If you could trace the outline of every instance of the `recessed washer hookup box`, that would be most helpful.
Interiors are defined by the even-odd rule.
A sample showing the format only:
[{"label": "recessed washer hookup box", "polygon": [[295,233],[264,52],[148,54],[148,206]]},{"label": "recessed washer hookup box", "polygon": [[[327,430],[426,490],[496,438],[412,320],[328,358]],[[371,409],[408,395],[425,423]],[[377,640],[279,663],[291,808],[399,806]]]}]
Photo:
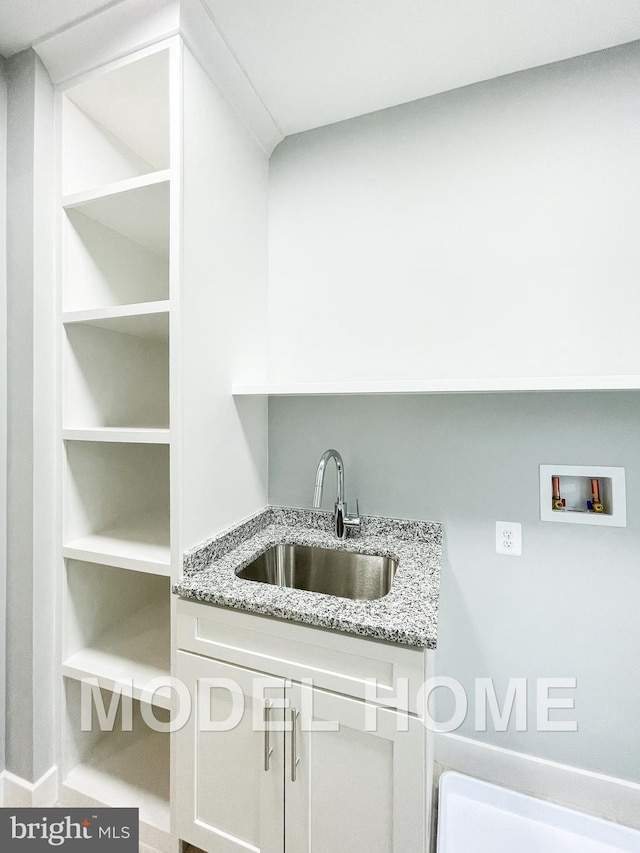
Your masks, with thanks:
[{"label": "recessed washer hookup box", "polygon": [[585,466],[540,464],[539,468],[540,482],[540,520],[545,521],[621,527],[626,527],[626,502],[625,471],[624,467],[602,466]]}]

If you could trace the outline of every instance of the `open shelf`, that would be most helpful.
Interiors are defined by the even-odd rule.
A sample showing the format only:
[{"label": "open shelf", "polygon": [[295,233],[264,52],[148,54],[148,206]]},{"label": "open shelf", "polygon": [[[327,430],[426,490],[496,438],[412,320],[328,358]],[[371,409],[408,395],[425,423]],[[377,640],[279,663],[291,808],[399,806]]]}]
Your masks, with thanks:
[{"label": "open shelf", "polygon": [[171,572],[168,516],[164,515],[153,515],[141,516],[137,515],[134,520],[122,519],[101,532],[83,536],[67,541],[63,548],[63,556],[94,563],[107,563],[111,566],[170,577]]},{"label": "open shelf", "polygon": [[65,322],[64,358],[65,377],[63,406],[63,425],[68,429],[102,428],[146,428],[165,429],[169,427],[169,314],[165,313],[135,314],[111,317],[100,316],[101,312],[83,312],[85,319]]},{"label": "open shelf", "polygon": [[585,376],[478,378],[458,378],[431,380],[377,380],[300,382],[279,382],[233,383],[232,395],[239,396],[363,395],[384,394],[422,394],[547,391],[586,390],[611,390],[640,389],[640,375],[615,375],[599,376],[585,375]]},{"label": "open shelf", "polygon": [[139,807],[140,819],[165,832],[169,832],[169,796],[167,774],[169,763],[168,736],[148,730],[143,737],[129,738],[112,736],[104,739],[92,752],[67,775],[62,784],[67,788],[80,793],[108,807]]},{"label": "open shelf", "polygon": [[169,244],[169,172],[163,171],[146,176],[127,180],[63,198],[63,207],[68,211],[75,211],[116,233],[160,256],[167,256]]},{"label": "open shelf", "polygon": [[103,74],[94,75],[90,80],[70,88],[64,93],[62,115],[63,141],[63,185],[65,193],[75,192],[110,182],[137,176],[169,167],[169,49],[163,49]]},{"label": "open shelf", "polygon": [[[110,807],[136,807],[140,809],[140,820],[166,833],[170,831],[169,784],[169,735],[149,728],[142,717],[139,703],[133,699],[133,731],[123,731],[121,712],[119,708],[112,731],[100,732],[94,711],[91,731],[81,731],[81,714],[80,683],[74,680],[65,679],[67,710],[66,739],[67,746],[60,800],[66,805],[73,803],[80,805],[90,802]],[[154,707],[154,714],[159,720],[168,721],[168,712]],[[106,691],[101,691],[104,708],[108,709],[112,696]]]},{"label": "open shelf", "polygon": [[[63,665],[63,675],[77,679],[96,677],[102,687],[111,690],[116,685],[133,679],[133,687],[124,691],[140,700],[144,687],[153,679],[170,675],[170,592],[168,579],[117,568],[68,560],[67,565],[68,592],[65,624],[66,632],[66,655]],[[171,695],[155,694],[153,702],[159,707],[171,708]]]},{"label": "open shelf", "polygon": [[[164,209],[159,226],[161,239],[152,241],[157,250],[148,247],[149,237],[147,233],[145,245],[135,240],[132,235],[122,233],[90,217],[86,211],[68,209],[63,224],[64,229],[63,254],[65,273],[63,304],[65,311],[70,311],[160,300],[166,300],[169,295],[169,262],[168,245],[162,244],[162,235],[166,238],[168,211]],[[120,222],[120,229],[125,229],[126,223]],[[167,199],[163,197],[162,201],[166,208]]]},{"label": "open shelf", "polygon": [[119,428],[107,427],[103,428],[95,427],[96,428],[63,429],[62,436],[64,440],[134,443],[169,444],[170,434],[168,429],[138,428]]},{"label": "open shelf", "polygon": [[169,564],[169,449],[167,445],[69,441],[66,445],[65,500],[66,511],[64,545],[65,555],[93,562],[101,562],[126,568],[143,568],[151,572],[155,566],[165,574]]},{"label": "open shelf", "polygon": [[169,315],[166,300],[154,304],[145,303],[109,309],[101,309],[72,312],[68,312],[63,315],[63,323],[68,330],[78,326],[89,326],[105,329],[114,333],[127,334],[136,337],[168,343],[169,329]]},{"label": "open shelf", "polygon": [[168,338],[168,324],[167,317],[161,316],[169,313],[169,300],[160,300],[155,302],[133,303],[95,308],[70,311],[63,313],[62,320],[65,325],[71,325],[81,323],[93,325],[140,336]]}]

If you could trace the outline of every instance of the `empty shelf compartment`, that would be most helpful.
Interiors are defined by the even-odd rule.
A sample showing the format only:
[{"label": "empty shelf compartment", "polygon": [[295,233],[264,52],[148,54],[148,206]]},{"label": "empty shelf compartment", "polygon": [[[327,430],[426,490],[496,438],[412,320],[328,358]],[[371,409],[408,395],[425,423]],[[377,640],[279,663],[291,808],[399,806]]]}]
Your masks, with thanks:
[{"label": "empty shelf compartment", "polygon": [[[65,555],[134,569],[145,563],[149,572],[156,562],[161,568],[169,565],[169,450],[168,445],[67,441],[66,447],[64,543]],[[132,561],[128,563],[111,561],[110,556]],[[93,551],[94,558],[87,557]]]},{"label": "empty shelf compartment", "polygon": [[169,428],[169,363],[168,312],[112,317],[91,316],[85,322],[67,322],[63,356],[66,379],[63,418],[65,428],[126,427]]},{"label": "empty shelf compartment", "polygon": [[63,192],[69,193],[167,168],[169,164],[169,134],[170,109],[169,98],[170,50],[165,48],[98,75],[93,75],[91,79],[67,89],[63,96],[62,111],[63,155]]},{"label": "empty shelf compartment", "polygon": [[[155,679],[168,677],[170,672],[170,591],[168,578],[100,565],[67,560],[67,590],[65,628],[65,658],[62,674],[74,678],[97,677],[101,686],[111,689],[117,684],[128,684],[127,692],[140,700],[143,690]],[[153,703],[161,707],[171,708],[171,693],[165,690],[153,697]]]}]

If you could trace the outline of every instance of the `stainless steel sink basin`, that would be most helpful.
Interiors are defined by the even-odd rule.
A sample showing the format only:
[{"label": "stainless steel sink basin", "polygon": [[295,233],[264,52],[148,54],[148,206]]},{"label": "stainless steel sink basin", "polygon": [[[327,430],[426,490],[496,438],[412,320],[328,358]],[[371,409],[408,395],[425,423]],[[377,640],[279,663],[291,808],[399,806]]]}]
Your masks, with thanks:
[{"label": "stainless steel sink basin", "polygon": [[366,555],[339,550],[291,544],[282,544],[271,547],[246,567],[236,572],[238,578],[307,591],[323,593],[354,600],[373,600],[387,595],[391,588],[397,567],[397,561],[388,557]]}]

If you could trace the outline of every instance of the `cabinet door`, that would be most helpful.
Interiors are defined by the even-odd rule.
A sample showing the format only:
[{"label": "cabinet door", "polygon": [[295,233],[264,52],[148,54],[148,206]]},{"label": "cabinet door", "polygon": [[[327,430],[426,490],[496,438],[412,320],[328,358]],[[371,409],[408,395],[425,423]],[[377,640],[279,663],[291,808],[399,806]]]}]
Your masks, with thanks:
[{"label": "cabinet door", "polygon": [[[256,853],[282,853],[284,830],[283,788],[284,742],[281,707],[284,695],[284,680],[183,652],[177,652],[177,675],[189,688],[193,704],[189,721],[175,736],[175,834],[210,853],[235,853],[250,850]],[[265,732],[264,709],[271,700],[275,706],[266,713],[280,730]],[[217,724],[219,730],[210,730]]]},{"label": "cabinet door", "polygon": [[[295,684],[288,692],[290,703],[288,727],[297,711],[294,730],[286,733],[285,755],[286,851],[291,853],[426,853],[425,731],[419,720],[387,709],[375,709],[360,701]],[[336,722],[337,731],[312,731],[313,727]],[[366,730],[375,718],[375,731]]]}]

